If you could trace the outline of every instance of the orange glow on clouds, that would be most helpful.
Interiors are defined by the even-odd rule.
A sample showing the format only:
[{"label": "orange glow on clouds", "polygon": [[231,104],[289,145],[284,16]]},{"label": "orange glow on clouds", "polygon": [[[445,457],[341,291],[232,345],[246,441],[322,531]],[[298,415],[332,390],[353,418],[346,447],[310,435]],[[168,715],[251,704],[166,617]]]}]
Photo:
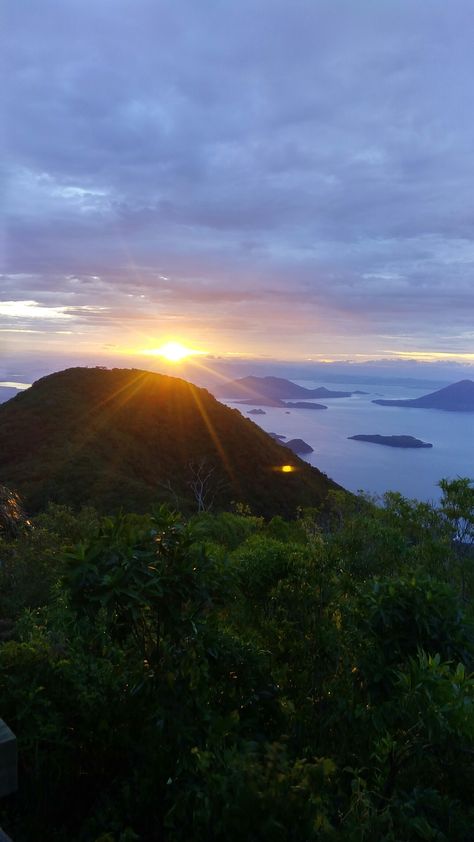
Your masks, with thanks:
[{"label": "orange glow on clouds", "polygon": [[395,351],[383,352],[393,355],[396,359],[413,360],[423,362],[448,361],[471,363],[474,362],[474,353],[469,353],[437,351],[403,351],[393,350]]}]

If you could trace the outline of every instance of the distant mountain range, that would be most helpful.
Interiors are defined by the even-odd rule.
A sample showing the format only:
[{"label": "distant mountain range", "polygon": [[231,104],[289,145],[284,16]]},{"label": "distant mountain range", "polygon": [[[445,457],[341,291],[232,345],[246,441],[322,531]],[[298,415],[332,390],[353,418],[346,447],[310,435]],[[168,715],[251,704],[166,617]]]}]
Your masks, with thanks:
[{"label": "distant mountain range", "polygon": [[[284,400],[303,398],[307,399],[324,398],[335,398],[350,397],[352,393],[347,391],[331,391],[324,387],[319,387],[315,389],[309,389],[301,386],[287,379],[270,376],[263,377],[247,376],[224,384],[213,390],[216,397],[237,400],[245,404],[256,404],[268,406],[285,406]],[[294,408],[309,408],[300,406],[293,404]],[[313,408],[326,408],[323,404]]]},{"label": "distant mountain range", "polygon": [[465,379],[434,392],[428,394],[416,399],[398,400],[388,400],[382,399],[372,400],[373,403],[384,406],[391,406],[436,409],[448,411],[465,412],[474,412],[474,381]]},{"label": "distant mountain range", "polygon": [[[316,506],[321,504],[329,490],[339,487],[322,473],[297,457],[239,412],[220,403],[206,390],[180,379],[138,370],[89,368],[73,368],[40,379],[29,389],[0,405],[0,482],[20,492],[30,513],[41,509],[49,500],[73,505],[92,504],[102,511],[111,512],[122,507],[141,512],[160,500],[190,510],[195,510],[200,483],[208,494],[205,504],[213,502],[215,509],[228,507],[233,500],[247,503],[255,513],[270,516],[274,514],[293,516],[298,506]],[[296,470],[286,473],[280,469],[289,462]]]}]

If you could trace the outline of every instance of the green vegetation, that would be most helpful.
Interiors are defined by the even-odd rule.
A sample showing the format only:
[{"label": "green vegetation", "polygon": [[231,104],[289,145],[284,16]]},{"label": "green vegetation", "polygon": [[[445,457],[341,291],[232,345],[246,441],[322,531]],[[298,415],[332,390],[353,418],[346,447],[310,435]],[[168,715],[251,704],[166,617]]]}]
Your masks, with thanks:
[{"label": "green vegetation", "polygon": [[0,711],[20,741],[20,790],[0,804],[0,822],[17,842],[46,839],[56,842],[190,842],[303,842],[339,840],[346,842],[472,841],[474,774],[474,487],[466,478],[442,483],[443,498],[436,508],[389,493],[380,505],[334,491],[325,510],[302,510],[297,521],[253,516],[245,505],[216,516],[204,511],[184,519],[161,505],[147,514],[122,514],[105,518],[90,508],[75,512],[62,505],[50,505],[42,514],[10,531],[5,502],[0,543]]},{"label": "green vegetation", "polygon": [[[0,406],[0,474],[4,483],[21,494],[29,512],[40,512],[49,501],[73,506],[92,505],[104,513],[117,512],[121,509],[145,512],[158,500],[187,513],[195,510],[197,502],[202,510],[228,508],[233,500],[245,500],[257,514],[269,517],[277,513],[294,518],[297,507],[320,505],[330,490],[339,487],[326,476],[294,455],[239,412],[221,404],[207,391],[180,379],[144,371],[124,369],[74,368],[42,378],[30,388]],[[295,469],[291,474],[284,475],[277,469],[290,460]]]}]

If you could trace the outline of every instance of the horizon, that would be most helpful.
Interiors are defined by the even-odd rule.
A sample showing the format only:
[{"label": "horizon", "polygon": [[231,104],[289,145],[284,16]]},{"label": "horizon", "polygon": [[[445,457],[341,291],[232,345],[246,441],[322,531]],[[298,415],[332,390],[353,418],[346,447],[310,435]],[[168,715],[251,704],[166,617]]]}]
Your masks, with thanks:
[{"label": "horizon", "polygon": [[382,384],[390,388],[405,385],[415,389],[432,391],[462,380],[474,380],[474,373],[471,366],[420,362],[416,361],[378,360],[358,362],[345,360],[329,362],[303,361],[288,361],[254,358],[187,358],[177,361],[161,359],[154,364],[132,358],[122,358],[95,360],[71,357],[62,359],[62,364],[56,367],[56,358],[31,361],[30,357],[23,358],[15,368],[0,363],[0,404],[28,387],[41,378],[65,370],[79,367],[90,368],[98,367],[110,370],[116,368],[142,370],[187,380],[199,386],[211,389],[226,382],[251,375],[258,377],[279,377],[295,382],[306,382],[320,385],[357,383],[376,386]]},{"label": "horizon", "polygon": [[[376,6],[368,0],[356,3],[300,0],[290,7],[280,0],[237,5],[150,2],[73,0],[18,3],[6,0],[4,20],[8,43],[4,59],[11,80],[5,97],[3,146],[7,167],[7,217],[2,232],[0,317],[2,380],[17,380],[16,373],[63,369],[64,362],[170,368],[160,354],[170,343],[179,343],[211,367],[253,366],[249,371],[291,366],[386,365],[389,369],[424,366],[424,378],[474,366],[472,314],[474,308],[471,173],[474,126],[469,83],[474,67],[469,35],[470,4],[393,0]],[[171,373],[189,369],[182,361]]]}]

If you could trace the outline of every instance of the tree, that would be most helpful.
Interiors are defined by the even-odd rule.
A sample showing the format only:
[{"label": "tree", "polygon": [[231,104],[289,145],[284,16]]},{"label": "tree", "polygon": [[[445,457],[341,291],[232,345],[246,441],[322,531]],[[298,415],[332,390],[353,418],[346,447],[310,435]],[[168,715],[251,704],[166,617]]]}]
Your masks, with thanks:
[{"label": "tree", "polygon": [[473,568],[474,532],[474,486],[470,478],[460,478],[450,481],[444,478],[438,483],[443,493],[441,500],[440,511],[448,530],[451,541],[459,567],[461,582],[461,592],[462,600],[466,599],[468,580],[472,578]]},{"label": "tree", "polygon": [[15,537],[18,533],[22,525],[29,524],[24,511],[22,505],[19,495],[5,486],[0,485],[0,532],[10,537]]},{"label": "tree", "polygon": [[223,489],[224,485],[223,480],[216,475],[216,465],[211,463],[204,457],[197,461],[189,461],[188,466],[190,475],[190,479],[188,483],[196,503],[198,512],[211,511],[217,494]]}]

